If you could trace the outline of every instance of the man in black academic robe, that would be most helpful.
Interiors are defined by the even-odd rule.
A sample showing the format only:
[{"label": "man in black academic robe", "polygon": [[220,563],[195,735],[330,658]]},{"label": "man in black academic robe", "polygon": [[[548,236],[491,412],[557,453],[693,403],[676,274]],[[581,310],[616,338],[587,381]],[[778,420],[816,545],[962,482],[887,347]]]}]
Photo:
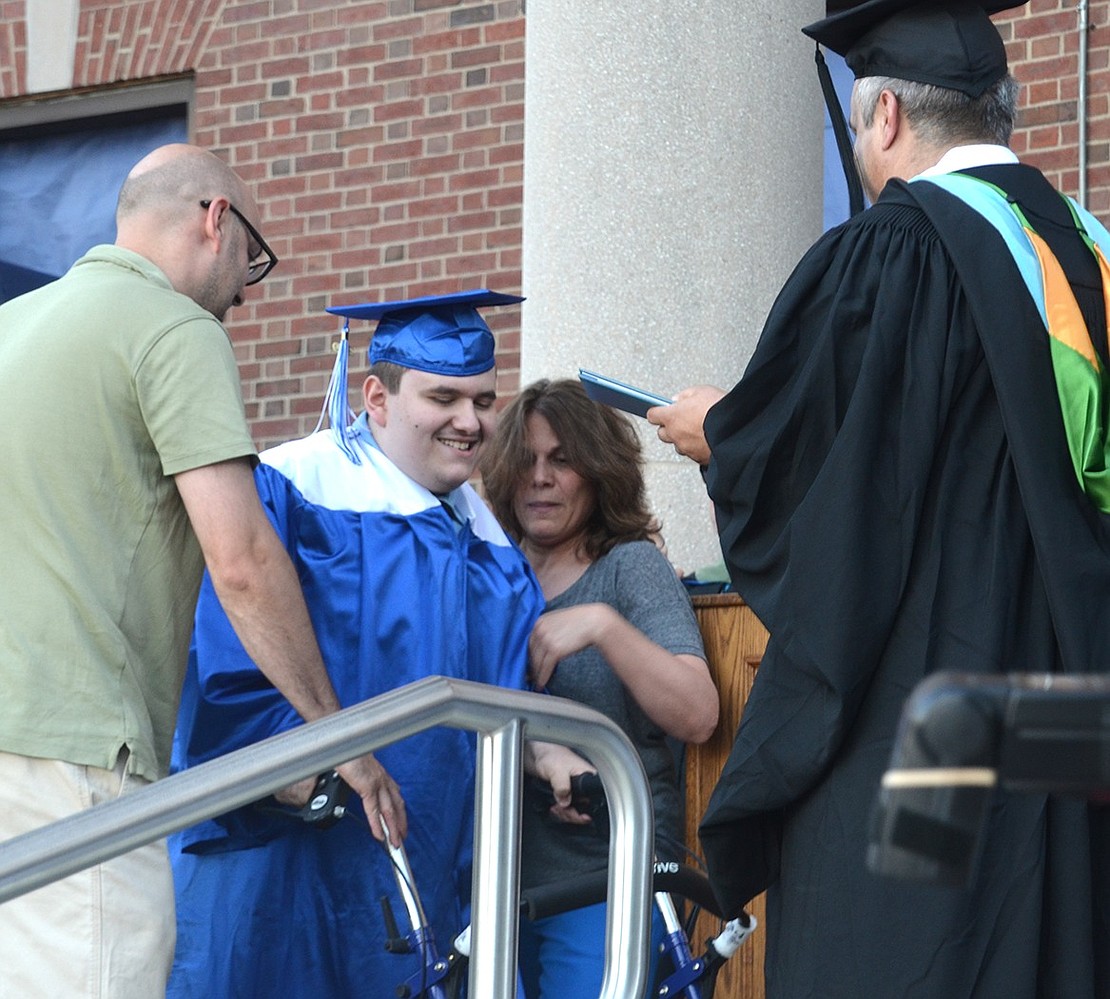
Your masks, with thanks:
[{"label": "man in black academic robe", "polygon": [[[858,77],[852,103],[857,163],[873,207],[826,235],[808,252],[779,295],[742,381],[726,396],[706,385],[680,393],[675,405],[648,412],[661,437],[703,465],[733,583],[771,633],[735,743],[700,830],[714,888],[730,913],[767,888],[766,994],[771,997],[1090,997],[1110,995],[1110,890],[1106,814],[1083,800],[1001,793],[993,799],[975,878],[965,890],[901,881],[872,874],[865,865],[870,820],[904,701],[922,677],[940,668],[972,673],[1100,671],[1110,666],[1110,519],[1083,493],[1068,453],[1045,328],[1002,236],[964,203],[933,184],[893,179],[958,170],[989,179],[1018,201],[1061,261],[1102,360],[1108,361],[1102,281],[1065,204],[1036,170],[1019,164],[1006,148],[1016,95],[999,38],[985,13],[1018,3],[871,1],[805,30],[846,57]],[[952,111],[973,104],[978,129]]]}]

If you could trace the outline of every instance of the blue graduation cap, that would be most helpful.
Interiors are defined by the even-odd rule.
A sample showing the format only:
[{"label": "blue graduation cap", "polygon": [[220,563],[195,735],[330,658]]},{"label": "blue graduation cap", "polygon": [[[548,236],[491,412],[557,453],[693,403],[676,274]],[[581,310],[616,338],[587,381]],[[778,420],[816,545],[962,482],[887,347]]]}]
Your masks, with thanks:
[{"label": "blue graduation cap", "polygon": [[451,377],[463,377],[491,370],[495,360],[495,338],[477,308],[520,303],[524,298],[478,288],[446,295],[428,296],[398,301],[327,307],[326,312],[346,318],[318,430],[326,413],[339,445],[355,463],[359,462],[358,453],[349,440],[355,416],[347,401],[347,376],[349,352],[349,320],[354,319],[378,320],[369,348],[368,359],[371,365],[380,361]]},{"label": "blue graduation cap", "polygon": [[369,351],[369,362],[386,361],[402,366],[439,374],[460,377],[482,373],[494,367],[494,336],[476,309],[480,307],[520,303],[524,298],[480,289],[474,289],[449,295],[428,296],[400,301],[329,307],[326,311],[351,319],[378,319],[378,324],[372,338]]}]

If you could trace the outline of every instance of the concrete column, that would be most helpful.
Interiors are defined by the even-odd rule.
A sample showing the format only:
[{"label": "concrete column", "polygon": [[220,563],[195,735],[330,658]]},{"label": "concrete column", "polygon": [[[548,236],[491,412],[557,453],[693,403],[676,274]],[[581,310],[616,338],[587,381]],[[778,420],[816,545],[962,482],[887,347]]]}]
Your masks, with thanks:
[{"label": "concrete column", "polygon": [[[822,104],[813,61],[813,44],[800,33],[801,26],[824,16],[824,0],[707,4],[698,0],[644,0],[634,5],[607,0],[587,5],[532,0],[527,7],[523,283],[522,385],[541,377],[574,377],[582,366],[669,396],[685,386],[706,382],[730,388],[741,376],[773,298],[799,257],[820,232],[822,213]],[[688,570],[720,559],[709,503],[696,467],[659,443],[645,421],[638,421],[643,432],[650,494],[673,560]]]},{"label": "concrete column", "polygon": [[73,85],[79,0],[26,0],[27,57],[26,93],[35,93],[69,89]]}]

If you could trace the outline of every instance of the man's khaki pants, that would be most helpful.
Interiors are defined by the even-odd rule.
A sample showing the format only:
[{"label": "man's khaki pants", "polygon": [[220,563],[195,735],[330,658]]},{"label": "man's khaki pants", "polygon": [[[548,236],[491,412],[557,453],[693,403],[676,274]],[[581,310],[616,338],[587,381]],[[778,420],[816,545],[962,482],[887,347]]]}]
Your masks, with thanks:
[{"label": "man's khaki pants", "polygon": [[[173,956],[175,932],[173,883],[164,841],[155,842],[0,905],[0,999],[156,999],[163,996]],[[146,785],[145,779],[125,774],[127,754],[124,750],[114,771],[0,752],[0,839],[7,839]]]}]

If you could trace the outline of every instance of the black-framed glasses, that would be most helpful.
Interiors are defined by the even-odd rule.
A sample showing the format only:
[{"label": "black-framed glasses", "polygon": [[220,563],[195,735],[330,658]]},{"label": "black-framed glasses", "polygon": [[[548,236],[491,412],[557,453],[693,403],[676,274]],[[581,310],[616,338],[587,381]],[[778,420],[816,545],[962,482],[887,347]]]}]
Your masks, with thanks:
[{"label": "black-framed glasses", "polygon": [[[246,285],[252,285],[261,281],[278,264],[278,259],[259,232],[239,210],[229,200],[228,208],[240,221],[244,226],[253,244],[248,247],[249,255],[249,265]],[[211,204],[211,200],[204,199],[199,202],[201,207],[207,211]]]}]

